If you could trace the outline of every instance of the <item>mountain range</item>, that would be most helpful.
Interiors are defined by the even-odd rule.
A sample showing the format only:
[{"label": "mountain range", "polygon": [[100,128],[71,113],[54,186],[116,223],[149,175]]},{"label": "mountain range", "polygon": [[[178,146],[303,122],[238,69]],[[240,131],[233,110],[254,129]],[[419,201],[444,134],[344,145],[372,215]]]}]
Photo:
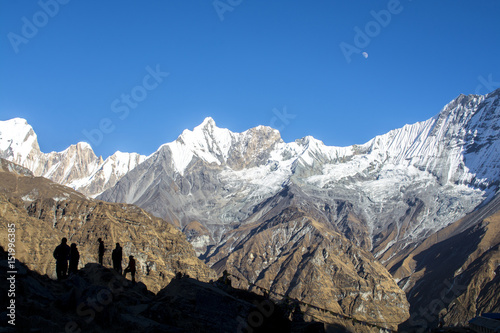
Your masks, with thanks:
[{"label": "mountain range", "polygon": [[[61,152],[41,153],[35,133],[26,120],[18,118],[0,122],[0,157],[29,168],[36,176],[42,176],[104,201],[137,205],[156,216],[167,220],[184,232],[199,257],[219,273],[225,270],[240,278],[238,285],[258,285],[274,292],[317,303],[323,307],[394,327],[405,321],[433,323],[442,315],[450,325],[462,323],[482,309],[499,310],[498,300],[493,297],[473,298],[468,289],[480,294],[499,287],[495,275],[498,252],[498,240],[495,235],[500,167],[500,89],[486,95],[460,95],[430,119],[390,131],[363,144],[344,147],[327,146],[311,136],[285,144],[277,130],[262,125],[238,134],[218,127],[210,117],[192,130],[186,130],[174,141],[163,145],[150,156],[118,152],[105,160],[95,155],[87,143],[79,143]],[[422,286],[429,282],[429,271],[438,272],[445,253],[450,253],[448,271],[439,273],[433,294]],[[424,314],[420,310],[440,289],[453,294]],[[477,310],[462,311],[455,305],[460,298]],[[462,252],[449,249],[463,248],[468,239],[472,242]],[[460,279],[460,291],[450,288]]]},{"label": "mountain range", "polygon": [[114,186],[119,179],[136,166],[145,160],[145,156],[134,153],[123,153],[118,151],[104,161],[102,157],[97,157],[88,143],[82,142],[72,145],[63,151],[59,152],[41,153],[36,134],[25,119],[15,118],[7,121],[0,121],[0,157],[23,166],[32,171],[35,176],[41,176],[70,187],[86,195],[93,197],[110,187]]}]

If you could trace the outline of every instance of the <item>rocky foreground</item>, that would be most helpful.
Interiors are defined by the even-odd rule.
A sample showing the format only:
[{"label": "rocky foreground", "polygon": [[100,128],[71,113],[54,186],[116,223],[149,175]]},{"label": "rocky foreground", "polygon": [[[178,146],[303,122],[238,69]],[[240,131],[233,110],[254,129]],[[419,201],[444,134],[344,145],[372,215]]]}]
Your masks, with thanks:
[{"label": "rocky foreground", "polygon": [[196,257],[195,252],[182,233],[174,225],[156,217],[133,205],[113,204],[87,198],[80,193],[41,177],[34,177],[30,171],[7,161],[0,159],[0,238],[0,245],[6,247],[8,242],[8,225],[14,226],[15,232],[16,256],[31,269],[55,279],[55,260],[51,254],[64,236],[68,239],[68,244],[76,243],[80,253],[79,267],[83,268],[86,264],[97,262],[97,239],[102,238],[107,246],[104,256],[104,266],[111,267],[111,251],[117,241],[123,248],[123,269],[128,263],[128,256],[133,254],[137,263],[137,279],[142,282],[153,292],[157,292],[168,284],[177,273],[187,274],[202,281],[208,282],[216,277],[215,273]]},{"label": "rocky foreground", "polygon": [[[156,295],[147,289],[142,282],[133,284],[114,271],[97,264],[88,264],[77,273],[62,281],[57,281],[31,270],[24,264],[16,260],[15,265],[15,296],[11,298],[1,297],[2,312],[0,326],[5,327],[1,332],[196,332],[324,332],[323,324],[307,323],[297,319],[286,305],[272,302],[264,297],[248,292],[230,288],[222,283],[206,283],[187,277],[174,279]],[[9,290],[7,253],[0,247],[0,286],[2,290]],[[15,300],[15,310],[9,310],[10,299]]]}]

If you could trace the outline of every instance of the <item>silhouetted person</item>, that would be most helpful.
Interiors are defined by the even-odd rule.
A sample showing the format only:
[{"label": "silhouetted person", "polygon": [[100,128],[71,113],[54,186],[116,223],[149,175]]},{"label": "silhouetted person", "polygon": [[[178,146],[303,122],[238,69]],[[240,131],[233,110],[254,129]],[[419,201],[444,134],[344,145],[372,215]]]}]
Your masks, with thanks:
[{"label": "silhouetted person", "polygon": [[104,242],[103,242],[101,238],[98,238],[99,245],[98,252],[99,264],[102,265],[103,265],[103,258],[105,250]]},{"label": "silhouetted person", "polygon": [[77,247],[76,243],[72,243],[70,248],[69,263],[69,267],[68,274],[76,274],[78,271],[78,265],[80,256]]},{"label": "silhouetted person", "polygon": [[132,255],[130,256],[129,257],[129,263],[127,267],[125,268],[124,273],[124,277],[126,278],[127,273],[130,272],[132,277],[132,282],[135,283],[136,264],[134,257]]},{"label": "silhouetted person", "polygon": [[67,243],[67,239],[62,237],[61,244],[56,247],[53,253],[53,255],[56,260],[56,272],[58,280],[60,280],[66,278],[68,269],[68,263],[70,251],[70,247],[65,243]]},{"label": "silhouetted person", "polygon": [[438,328],[443,328],[444,324],[444,320],[443,315],[439,315],[439,321]]},{"label": "silhouetted person", "polygon": [[223,276],[218,279],[219,282],[225,285],[230,286],[231,286],[231,279],[229,278],[229,274],[226,269],[223,272]]},{"label": "silhouetted person", "polygon": [[292,321],[295,322],[304,322],[304,315],[301,309],[300,310],[300,305],[298,302],[294,302],[293,304],[292,317]]},{"label": "silhouetted person", "polygon": [[231,286],[231,279],[229,278],[229,274],[226,269],[225,271],[224,269],[223,276],[223,281],[225,285]]},{"label": "silhouetted person", "polygon": [[116,243],[116,247],[115,248],[112,252],[112,256],[113,266],[114,270],[121,274],[122,272],[122,249],[119,243]]}]

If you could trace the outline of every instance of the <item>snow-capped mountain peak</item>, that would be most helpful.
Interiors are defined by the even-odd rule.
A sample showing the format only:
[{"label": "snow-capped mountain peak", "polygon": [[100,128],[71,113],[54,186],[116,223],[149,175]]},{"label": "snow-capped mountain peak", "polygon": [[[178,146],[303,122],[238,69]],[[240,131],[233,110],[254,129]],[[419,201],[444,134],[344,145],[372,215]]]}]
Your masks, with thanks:
[{"label": "snow-capped mountain peak", "polygon": [[[170,148],[172,156],[171,162],[175,169],[180,174],[184,174],[186,169],[195,157],[209,164],[223,165],[237,169],[241,167],[241,163],[245,164],[257,162],[254,160],[248,160],[252,157],[256,158],[264,152],[268,150],[269,146],[277,143],[282,142],[279,131],[266,126],[258,126],[240,133],[231,132],[229,129],[217,127],[215,122],[212,118],[208,117],[199,125],[192,130],[184,130],[182,134],[174,141],[161,146]],[[243,158],[247,161],[245,162],[240,160]]]},{"label": "snow-capped mountain peak", "polygon": [[26,120],[21,118],[15,118],[5,121],[0,121],[0,157],[7,159],[16,161],[19,164],[24,165],[33,154],[37,151],[39,151],[39,147],[36,134]]},{"label": "snow-capped mountain peak", "polygon": [[80,142],[72,145],[60,152],[43,153],[40,150],[35,132],[25,119],[16,118],[0,122],[0,157],[21,165],[31,170],[35,176],[42,176],[71,187],[91,196],[95,196],[116,183],[120,178],[137,165],[145,160],[145,156],[133,153],[116,153],[104,161],[101,157],[96,156],[91,146],[86,142]]},{"label": "snow-capped mountain peak", "polygon": [[194,128],[194,131],[201,130],[203,130],[207,128],[212,128],[216,127],[216,125],[215,120],[211,117],[206,117],[202,122],[202,123]]},{"label": "snow-capped mountain peak", "polygon": [[228,151],[232,143],[232,133],[227,129],[221,129],[216,126],[215,121],[208,116],[201,124],[195,127],[192,131],[187,129],[174,141],[164,145],[169,148],[172,153],[172,162],[177,172],[183,174],[186,168],[195,156],[208,163],[213,163],[220,164],[228,158]]}]

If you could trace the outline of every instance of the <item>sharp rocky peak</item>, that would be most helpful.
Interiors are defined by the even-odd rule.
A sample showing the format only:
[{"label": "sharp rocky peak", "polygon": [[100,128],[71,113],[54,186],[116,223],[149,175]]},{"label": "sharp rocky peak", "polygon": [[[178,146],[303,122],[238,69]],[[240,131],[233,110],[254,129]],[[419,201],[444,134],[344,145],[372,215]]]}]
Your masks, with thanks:
[{"label": "sharp rocky peak", "polygon": [[29,156],[35,154],[40,151],[36,135],[32,128],[24,118],[14,118],[6,121],[0,121],[0,157],[14,160],[21,164],[27,160]]},{"label": "sharp rocky peak", "polygon": [[170,148],[171,154],[171,162],[175,170],[182,175],[195,156],[196,157],[210,164],[226,165],[240,169],[243,165],[247,165],[250,158],[257,156],[261,156],[266,151],[270,151],[275,144],[283,142],[280,135],[279,131],[266,126],[258,126],[240,133],[230,131],[229,129],[217,127],[215,122],[212,118],[206,117],[203,122],[192,130],[184,130],[182,134],[173,142],[168,143],[162,146]]},{"label": "sharp rocky peak", "polygon": [[216,127],[216,125],[215,120],[211,117],[206,117],[200,125],[195,128],[195,129],[200,128],[202,129],[207,128],[212,128]]}]

